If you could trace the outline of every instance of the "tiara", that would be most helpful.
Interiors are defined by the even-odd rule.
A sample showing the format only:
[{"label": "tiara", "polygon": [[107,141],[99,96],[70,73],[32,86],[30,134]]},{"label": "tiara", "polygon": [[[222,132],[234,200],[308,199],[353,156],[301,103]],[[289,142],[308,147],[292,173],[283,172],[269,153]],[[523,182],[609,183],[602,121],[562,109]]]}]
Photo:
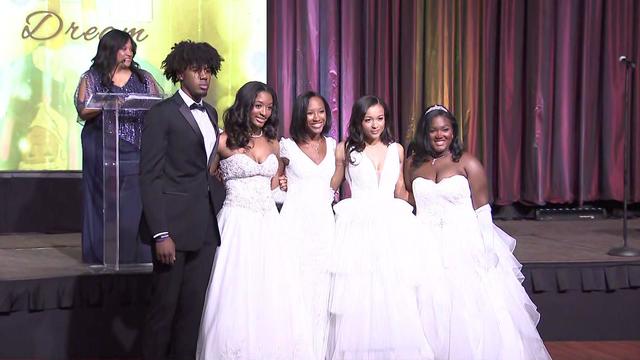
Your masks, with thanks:
[{"label": "tiara", "polygon": [[425,111],[424,115],[427,115],[429,112],[437,110],[441,110],[445,112],[449,113],[448,109],[441,105],[437,105],[437,104],[430,107]]}]

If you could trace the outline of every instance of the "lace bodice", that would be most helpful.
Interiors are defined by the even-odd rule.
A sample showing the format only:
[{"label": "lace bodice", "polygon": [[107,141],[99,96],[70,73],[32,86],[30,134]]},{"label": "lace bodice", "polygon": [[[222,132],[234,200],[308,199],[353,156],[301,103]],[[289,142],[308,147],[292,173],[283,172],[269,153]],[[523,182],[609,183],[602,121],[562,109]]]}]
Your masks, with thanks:
[{"label": "lace bodice", "polygon": [[259,212],[264,212],[276,209],[275,204],[271,195],[271,178],[276,174],[278,167],[278,161],[275,154],[271,154],[265,159],[263,163],[258,163],[246,154],[238,153],[220,161],[219,168],[225,185],[226,195],[224,206],[242,207]]},{"label": "lace bodice", "polygon": [[310,159],[298,146],[292,139],[281,139],[280,144],[280,157],[289,159],[289,163],[286,168],[286,172],[288,183],[287,197],[290,198],[299,196],[306,197],[305,202],[310,197],[321,197],[323,201],[329,204],[333,201],[333,192],[330,188],[331,179],[335,171],[335,155],[336,143],[334,139],[329,137],[325,137],[327,148],[326,154],[321,163],[317,164]]},{"label": "lace bodice", "polygon": [[467,178],[461,175],[456,175],[443,179],[438,184],[431,180],[420,177],[414,179],[412,183],[413,193],[416,203],[416,214],[419,219],[441,226],[445,226],[454,220],[459,224],[465,220],[471,220],[475,222],[476,218],[471,199],[471,194]]},{"label": "lace bodice", "polygon": [[348,162],[346,174],[346,178],[349,183],[352,195],[352,198],[363,198],[378,197],[393,198],[396,184],[400,173],[400,160],[398,154],[397,143],[393,143],[388,146],[386,153],[382,172],[378,175],[372,161],[367,156],[364,152],[353,152],[349,155],[353,161]]}]

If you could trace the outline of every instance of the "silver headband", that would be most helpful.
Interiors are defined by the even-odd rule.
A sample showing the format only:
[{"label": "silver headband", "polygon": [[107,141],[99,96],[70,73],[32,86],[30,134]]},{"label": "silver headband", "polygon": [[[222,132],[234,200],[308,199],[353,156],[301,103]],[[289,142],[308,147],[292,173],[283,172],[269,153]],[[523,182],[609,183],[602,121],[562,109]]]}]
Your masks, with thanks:
[{"label": "silver headband", "polygon": [[441,105],[437,105],[437,104],[430,107],[425,111],[425,115],[427,115],[429,112],[437,110],[441,110],[446,112],[449,113],[448,109]]}]

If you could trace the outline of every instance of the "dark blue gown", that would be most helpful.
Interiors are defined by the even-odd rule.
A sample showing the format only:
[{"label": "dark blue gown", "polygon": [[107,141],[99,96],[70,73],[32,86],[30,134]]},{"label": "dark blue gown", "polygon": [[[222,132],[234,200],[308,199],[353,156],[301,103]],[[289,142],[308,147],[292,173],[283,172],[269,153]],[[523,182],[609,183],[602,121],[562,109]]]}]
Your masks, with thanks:
[{"label": "dark blue gown", "polygon": [[[138,234],[142,211],[140,191],[138,178],[139,166],[140,143],[144,111],[122,110],[119,117],[120,201],[120,249],[119,259],[120,264],[139,263],[151,263],[151,252],[148,245],[142,243]],[[103,158],[102,113],[95,118],[84,122],[84,126],[81,135],[83,154],[83,215],[82,246],[83,262],[93,264],[103,264],[103,242],[104,232],[103,209]],[[142,71],[143,81],[133,74],[122,88],[112,85],[109,89],[100,83],[100,74],[94,70],[89,70],[81,77],[81,82],[86,81],[84,100],[88,99],[91,94],[101,92],[124,93],[144,93],[159,94],[159,88],[149,73]],[[76,106],[80,112],[85,104],[78,100],[80,85],[76,94]]]}]

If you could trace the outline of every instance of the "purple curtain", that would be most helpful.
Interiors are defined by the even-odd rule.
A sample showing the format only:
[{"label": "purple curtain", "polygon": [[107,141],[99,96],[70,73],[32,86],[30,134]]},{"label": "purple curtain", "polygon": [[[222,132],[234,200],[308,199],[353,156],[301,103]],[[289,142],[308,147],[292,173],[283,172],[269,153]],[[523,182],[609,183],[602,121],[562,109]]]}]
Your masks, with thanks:
[{"label": "purple curtain", "polygon": [[[640,61],[640,2],[632,0],[458,0],[444,1],[358,0],[268,0],[268,82],[278,90],[282,112],[282,133],[287,137],[292,103],[296,95],[308,90],[317,90],[329,100],[334,121],[332,136],[343,139],[353,102],[362,95],[375,94],[384,99],[391,107],[393,131],[405,145],[425,106],[437,102],[448,106],[460,121],[466,149],[482,160],[490,178],[493,201],[500,205],[522,202],[526,204],[569,203],[623,198],[624,83],[625,67],[617,59],[622,55]],[[640,202],[640,141],[638,71],[633,73],[631,103],[631,202]]]}]

